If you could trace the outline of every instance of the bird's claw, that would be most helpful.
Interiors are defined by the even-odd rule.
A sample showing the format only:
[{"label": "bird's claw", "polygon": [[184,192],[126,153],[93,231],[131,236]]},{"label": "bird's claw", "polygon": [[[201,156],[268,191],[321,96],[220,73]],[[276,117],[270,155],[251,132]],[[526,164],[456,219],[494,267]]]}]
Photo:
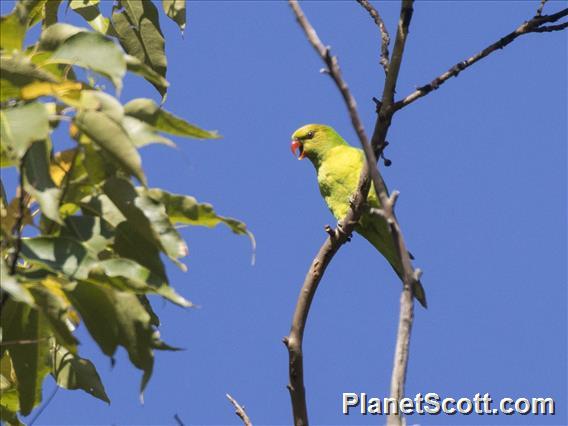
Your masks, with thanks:
[{"label": "bird's claw", "polygon": [[355,200],[355,196],[354,198],[353,194],[348,197],[348,202],[351,208],[354,208]]}]

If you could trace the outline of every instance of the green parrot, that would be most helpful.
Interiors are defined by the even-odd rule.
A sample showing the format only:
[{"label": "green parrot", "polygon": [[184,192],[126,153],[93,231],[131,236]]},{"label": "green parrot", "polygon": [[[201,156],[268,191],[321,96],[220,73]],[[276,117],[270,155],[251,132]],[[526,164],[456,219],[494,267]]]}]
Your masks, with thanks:
[{"label": "green parrot", "polygon": [[[318,124],[308,124],[295,131],[292,136],[291,148],[294,155],[298,155],[298,159],[308,158],[316,169],[319,189],[329,208],[337,220],[343,219],[347,214],[350,208],[350,198],[356,189],[365,158],[362,150],[351,146],[330,126]],[[388,225],[384,219],[369,212],[369,208],[380,208],[381,204],[372,185],[368,197],[366,210],[355,227],[355,231],[359,233],[373,245],[388,261],[398,276],[402,279],[402,266],[395,247]],[[413,289],[413,294],[423,307],[427,307],[425,292],[420,282],[417,282]]]}]

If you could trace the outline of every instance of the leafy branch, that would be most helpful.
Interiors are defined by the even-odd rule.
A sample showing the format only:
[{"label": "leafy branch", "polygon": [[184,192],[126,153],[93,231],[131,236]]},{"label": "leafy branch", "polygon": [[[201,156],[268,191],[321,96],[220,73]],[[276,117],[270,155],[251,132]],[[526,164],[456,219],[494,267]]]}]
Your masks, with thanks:
[{"label": "leafy branch", "polygon": [[[172,288],[167,276],[163,258],[167,258],[183,270],[187,269],[180,259],[188,255],[188,246],[178,230],[179,225],[211,227],[223,224],[236,234],[254,238],[243,222],[217,214],[212,206],[187,195],[170,193],[158,188],[149,188],[139,150],[152,143],[176,146],[166,135],[207,141],[221,138],[216,132],[205,130],[171,113],[151,99],[137,98],[123,105],[118,98],[126,73],[136,74],[151,83],[164,98],[167,91],[165,41],[160,28],[158,9],[152,1],[138,2],[114,0],[111,18],[102,15],[98,2],[68,1],[69,8],[83,17],[95,31],[57,22],[61,1],[19,0],[10,14],[1,17],[0,58],[2,85],[0,96],[0,167],[13,169],[19,180],[17,195],[8,204],[2,184],[0,243],[2,324],[0,364],[3,397],[0,403],[0,421],[19,425],[18,415],[28,416],[40,404],[45,375],[52,374],[59,387],[82,390],[105,402],[110,402],[94,364],[78,356],[79,342],[73,332],[82,324],[103,354],[112,358],[120,346],[125,349],[132,364],[142,372],[140,395],[152,376],[155,350],[179,350],[161,340],[158,330],[160,322],[147,297],[157,295],[184,308],[194,306]],[[183,32],[185,25],[185,0],[162,0],[163,10]],[[41,22],[41,31],[32,46],[24,46],[28,29]],[[100,78],[110,80],[115,93],[106,92]],[[28,212],[35,202],[38,214]],[[73,145],[63,151],[61,144]]]}]

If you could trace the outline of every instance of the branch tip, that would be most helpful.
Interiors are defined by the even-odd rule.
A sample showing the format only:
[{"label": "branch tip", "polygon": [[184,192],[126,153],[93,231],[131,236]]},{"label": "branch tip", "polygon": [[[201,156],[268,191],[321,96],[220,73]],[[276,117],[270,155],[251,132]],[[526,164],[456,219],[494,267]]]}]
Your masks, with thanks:
[{"label": "branch tip", "polygon": [[244,405],[241,406],[232,396],[227,393],[226,396],[227,398],[235,408],[235,413],[241,420],[244,426],[252,426],[251,420],[250,419],[245,410],[245,409]]}]

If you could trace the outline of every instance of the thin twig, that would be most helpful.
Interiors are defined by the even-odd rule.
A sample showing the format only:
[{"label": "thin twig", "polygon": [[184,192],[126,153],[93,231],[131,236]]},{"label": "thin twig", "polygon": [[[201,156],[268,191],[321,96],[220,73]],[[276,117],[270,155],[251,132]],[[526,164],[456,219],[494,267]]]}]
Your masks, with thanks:
[{"label": "thin twig", "polygon": [[463,61],[459,62],[429,83],[418,88],[412,93],[401,100],[396,102],[394,106],[395,111],[407,106],[422,97],[437,89],[451,77],[456,77],[464,70],[497,50],[502,49],[520,36],[531,33],[539,33],[563,30],[568,27],[568,23],[564,23],[552,26],[543,26],[544,24],[555,22],[568,15],[568,7],[552,15],[536,16],[520,25],[517,29],[506,35],[476,54]]},{"label": "thin twig", "polygon": [[235,413],[242,421],[244,426],[252,426],[252,423],[246,412],[243,405],[242,407],[231,395],[227,394],[226,395],[226,396],[234,407],[235,409]]},{"label": "thin twig", "polygon": [[185,426],[184,423],[180,417],[176,412],[173,417],[176,422],[178,426]]},{"label": "thin twig", "polygon": [[20,345],[35,344],[50,340],[53,336],[49,336],[38,339],[26,339],[10,341],[4,341],[0,342],[0,347],[5,346]]},{"label": "thin twig", "polygon": [[389,52],[390,36],[388,32],[387,28],[384,22],[377,9],[367,0],[356,0],[370,15],[376,24],[379,28],[381,35],[381,50],[380,63],[384,69],[385,75],[388,73],[389,59]]},{"label": "thin twig", "polygon": [[26,200],[24,186],[24,164],[26,155],[21,159],[19,170],[19,187],[18,210],[18,215],[12,232],[15,234],[15,246],[11,261],[10,270],[10,275],[15,275],[18,261],[21,249],[22,227],[23,221],[25,214],[25,208]]},{"label": "thin twig", "polygon": [[540,3],[540,4],[536,12],[535,16],[541,16],[545,5],[548,0],[541,0]]},{"label": "thin twig", "polygon": [[43,405],[41,406],[35,414],[33,418],[29,421],[28,425],[31,426],[35,423],[47,407],[49,406],[53,399],[56,395],[59,389],[59,385],[56,385],[55,388],[50,395]]}]

